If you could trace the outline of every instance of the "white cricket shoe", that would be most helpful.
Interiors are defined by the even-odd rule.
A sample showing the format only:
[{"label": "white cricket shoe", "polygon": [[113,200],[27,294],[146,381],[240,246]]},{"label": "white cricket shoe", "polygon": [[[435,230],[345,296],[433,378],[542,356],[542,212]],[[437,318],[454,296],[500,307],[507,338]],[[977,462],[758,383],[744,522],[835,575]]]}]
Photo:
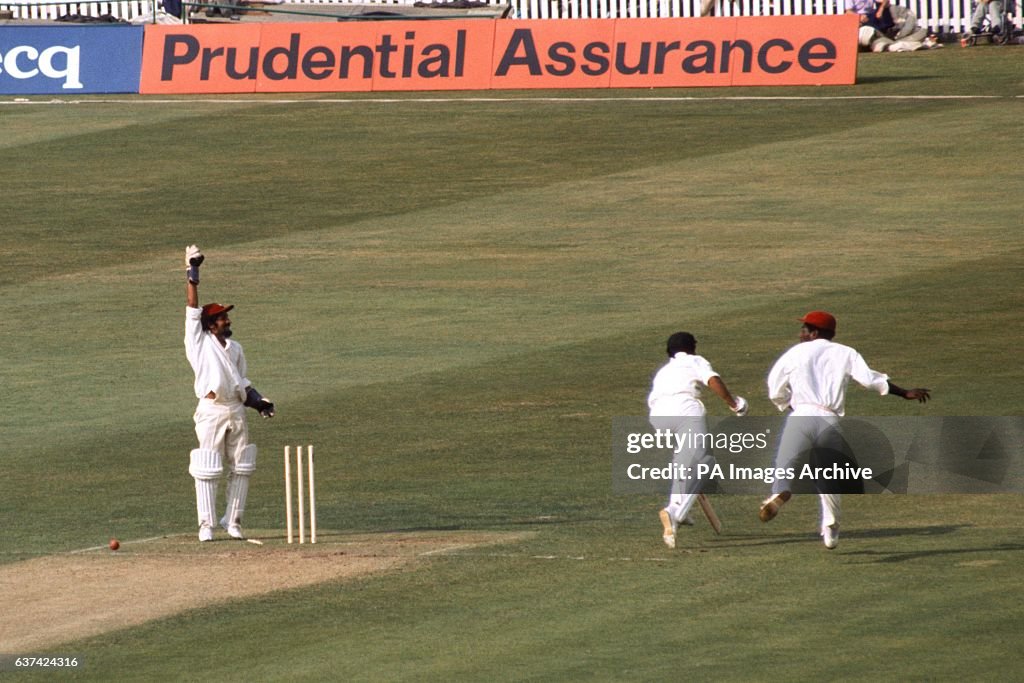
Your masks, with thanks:
[{"label": "white cricket shoe", "polygon": [[836,548],[838,544],[839,533],[839,529],[838,525],[824,526],[821,533],[825,547],[830,550]]},{"label": "white cricket shoe", "polygon": [[239,540],[245,540],[245,537],[239,524],[228,524],[227,518],[222,518],[220,521],[220,525],[228,534],[232,539]]},{"label": "white cricket shoe", "polygon": [[200,542],[205,542],[213,540],[213,529],[209,526],[205,524],[199,528],[198,537]]}]

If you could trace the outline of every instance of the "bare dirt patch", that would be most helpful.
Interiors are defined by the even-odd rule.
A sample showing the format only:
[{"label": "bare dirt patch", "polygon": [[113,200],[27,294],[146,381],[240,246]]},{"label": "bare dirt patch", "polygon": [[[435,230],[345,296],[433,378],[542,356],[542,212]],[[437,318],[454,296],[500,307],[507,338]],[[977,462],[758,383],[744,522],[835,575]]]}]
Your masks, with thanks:
[{"label": "bare dirt patch", "polygon": [[269,540],[262,546],[234,541],[218,541],[200,545],[191,534],[135,543],[125,542],[117,553],[106,549],[51,556],[0,566],[0,602],[4,607],[4,617],[0,622],[0,652],[27,652],[128,627],[188,610],[273,592],[331,581],[355,579],[389,571],[438,555],[481,546],[520,540],[528,534],[468,532],[420,532],[367,535],[321,534],[316,545],[288,545],[279,540]]}]

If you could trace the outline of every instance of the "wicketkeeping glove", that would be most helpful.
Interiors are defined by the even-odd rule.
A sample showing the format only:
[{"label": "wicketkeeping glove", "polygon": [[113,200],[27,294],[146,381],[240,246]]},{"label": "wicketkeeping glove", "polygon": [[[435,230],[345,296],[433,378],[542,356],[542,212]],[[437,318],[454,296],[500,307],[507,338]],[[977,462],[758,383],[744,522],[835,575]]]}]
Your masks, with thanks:
[{"label": "wicketkeeping glove", "polygon": [[270,418],[274,416],[275,412],[274,404],[272,402],[261,395],[251,386],[246,389],[246,399],[243,405],[255,409],[263,418]]},{"label": "wicketkeeping glove", "polygon": [[740,396],[734,396],[736,407],[731,409],[737,416],[743,416],[747,414],[749,406],[747,400]]},{"label": "wicketkeeping glove", "polygon": [[188,280],[194,284],[199,284],[199,267],[205,258],[197,246],[193,244],[186,248],[186,260]]}]

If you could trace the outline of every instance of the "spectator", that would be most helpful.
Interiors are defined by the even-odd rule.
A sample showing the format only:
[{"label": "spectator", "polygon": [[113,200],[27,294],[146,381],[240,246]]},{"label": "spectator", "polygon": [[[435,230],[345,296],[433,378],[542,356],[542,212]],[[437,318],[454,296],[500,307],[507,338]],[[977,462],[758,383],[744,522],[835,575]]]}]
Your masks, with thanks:
[{"label": "spectator", "polygon": [[887,33],[883,33],[869,26],[863,25],[860,30],[859,41],[860,45],[874,52],[888,51],[893,52],[912,51],[942,47],[935,36],[929,36],[926,27],[918,25],[916,14],[908,8],[896,5],[889,5],[889,11],[893,21],[893,26]]},{"label": "spectator", "polygon": [[894,25],[889,0],[847,0],[847,6],[846,13],[859,15],[861,28],[868,27],[873,28],[883,35],[887,34]]},{"label": "spectator", "polygon": [[1000,0],[978,0],[972,16],[970,31],[971,34],[978,34],[982,32],[982,28],[986,14],[989,18],[990,28],[993,34],[999,34],[1002,28],[1003,4]]}]

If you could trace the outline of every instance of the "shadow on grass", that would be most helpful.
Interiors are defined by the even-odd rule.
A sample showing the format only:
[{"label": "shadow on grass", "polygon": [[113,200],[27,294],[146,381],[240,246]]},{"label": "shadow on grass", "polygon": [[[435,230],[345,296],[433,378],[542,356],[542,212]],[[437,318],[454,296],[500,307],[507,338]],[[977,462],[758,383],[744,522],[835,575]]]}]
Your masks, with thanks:
[{"label": "shadow on grass", "polygon": [[[840,549],[843,541],[853,538],[864,539],[899,538],[949,535],[973,525],[938,525],[926,527],[910,527],[844,531],[840,535]],[[818,536],[812,532],[805,533],[792,533],[768,536],[744,537],[723,538],[715,545],[722,546],[752,547],[767,545],[792,544],[804,544],[813,539],[820,543]],[[859,553],[892,554],[885,551],[856,551],[847,554],[854,555]],[[921,554],[941,553],[947,551],[937,550],[935,551],[922,551]],[[964,552],[978,552],[977,548]],[[1019,549],[1024,549],[1022,544]]]},{"label": "shadow on grass", "polygon": [[523,520],[514,520],[507,523],[511,526],[540,526],[563,525],[569,523],[570,520],[562,518],[549,517],[551,518],[542,518]]},{"label": "shadow on grass", "polygon": [[709,542],[708,548],[728,547],[737,548],[752,548],[762,546],[774,546],[790,544],[806,544],[815,540],[820,544],[820,539],[813,533],[788,534],[768,536],[746,537],[734,536],[730,538],[723,537],[714,541],[712,546]]},{"label": "shadow on grass", "polygon": [[948,556],[953,557],[960,555],[976,555],[980,553],[990,554],[1011,552],[1018,553],[1024,550],[1024,543],[1007,543],[991,547],[955,548],[909,551],[864,550],[844,553],[849,556],[859,556],[864,557],[866,561],[876,563],[897,563],[920,559]]},{"label": "shadow on grass", "polygon": [[962,525],[939,525],[924,527],[901,527],[846,531],[842,534],[848,538],[886,538],[916,536],[939,536],[957,532],[963,529],[972,527],[973,525],[960,524]]},{"label": "shadow on grass", "polygon": [[[897,563],[920,559],[946,556],[971,555],[982,553],[1024,552],[1024,543],[1003,543],[989,547],[913,549],[905,550],[855,550],[844,554],[853,557],[858,555],[868,561],[878,563]],[[889,528],[850,532],[846,538],[902,538],[914,536],[940,536],[956,532],[962,529],[971,528],[973,525],[944,525],[940,526],[901,528]]]}]

